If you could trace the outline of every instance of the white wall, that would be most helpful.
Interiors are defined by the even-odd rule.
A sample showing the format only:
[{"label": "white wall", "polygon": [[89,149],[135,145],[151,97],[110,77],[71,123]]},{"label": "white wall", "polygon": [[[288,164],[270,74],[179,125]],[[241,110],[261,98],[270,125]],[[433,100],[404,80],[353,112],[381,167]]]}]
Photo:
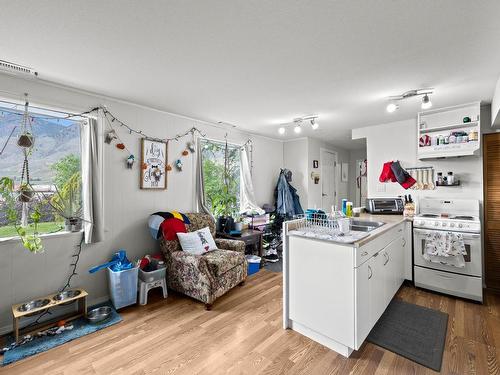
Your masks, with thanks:
[{"label": "white wall", "polygon": [[[339,202],[344,198],[349,198],[349,182],[340,182],[340,166],[342,162],[349,162],[350,156],[349,151],[334,146],[326,142],[312,138],[301,138],[295,140],[285,141],[284,145],[283,162],[284,168],[290,169],[293,173],[293,179],[292,184],[298,191],[301,204],[304,210],[308,208],[322,208],[321,183],[315,184],[311,177],[311,172],[321,173],[321,165],[316,169],[313,168],[313,160],[317,160],[320,164],[320,152],[322,148],[336,153],[338,162],[336,171],[337,191],[337,197]],[[354,176],[350,175],[349,180]]]},{"label": "white wall", "polygon": [[[361,138],[366,138],[367,146],[368,174],[367,178],[368,188],[368,197],[392,197],[410,193],[414,197],[444,197],[482,200],[483,195],[482,184],[482,163],[481,156],[477,156],[441,159],[422,161],[417,160],[417,138],[416,117],[412,119],[356,129],[352,133],[354,139]],[[404,168],[419,166],[427,166],[434,167],[436,173],[442,171],[444,174],[449,171],[453,171],[457,178],[461,179],[461,187],[438,187],[434,190],[405,190],[397,183],[379,183],[379,176],[385,161],[399,160]],[[489,106],[481,108],[481,127],[489,127]]]},{"label": "white wall", "polygon": [[500,76],[497,82],[494,94],[491,106],[491,122],[492,126],[500,126]]},{"label": "white wall", "polygon": [[[113,146],[105,145],[105,175],[104,188],[105,216],[105,241],[84,247],[78,270],[79,276],[74,279],[73,286],[83,287],[89,292],[91,302],[107,298],[107,281],[105,271],[90,275],[87,271],[90,267],[107,261],[116,250],[124,247],[131,259],[136,259],[147,253],[158,252],[158,244],[150,237],[147,227],[147,218],[153,212],[159,210],[171,210],[190,211],[194,209],[194,156],[190,155],[182,172],[172,171],[168,176],[168,189],[164,191],[139,190],[138,162],[133,170],[126,169],[124,165],[125,154]],[[41,254],[31,254],[21,246],[18,240],[0,243],[0,332],[11,329],[10,305],[54,292],[63,286],[70,271],[71,257],[80,238],[78,234],[65,234],[44,239],[45,252]],[[45,84],[38,81],[28,81],[0,74],[0,96],[17,99],[25,92],[29,93],[32,104],[44,105],[77,111],[86,110],[96,105],[106,105],[110,111],[123,121],[159,137],[169,137],[195,126],[206,132],[209,137],[222,140],[227,130],[229,141],[242,144],[250,135],[242,132],[222,129],[182,117],[73,90]],[[250,136],[254,142],[254,188],[259,205],[273,201],[273,192],[283,159],[283,142],[258,136]],[[120,136],[131,151],[139,155],[140,138],[118,130]],[[175,159],[185,147],[185,140],[169,143],[169,160]]]},{"label": "white wall", "polygon": [[307,165],[308,145],[307,138],[294,139],[296,140],[285,141],[283,144],[283,167],[290,170],[292,173],[292,178],[291,185],[297,189],[297,193],[299,196],[300,203],[303,209],[307,209],[308,201],[308,188]]}]

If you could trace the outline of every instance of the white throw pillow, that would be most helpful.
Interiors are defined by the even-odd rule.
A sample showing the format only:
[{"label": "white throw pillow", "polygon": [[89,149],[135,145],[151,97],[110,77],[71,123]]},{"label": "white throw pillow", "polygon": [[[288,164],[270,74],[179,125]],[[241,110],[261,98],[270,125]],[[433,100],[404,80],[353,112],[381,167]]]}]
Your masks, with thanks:
[{"label": "white throw pillow", "polygon": [[196,255],[202,254],[217,249],[217,247],[208,227],[206,227],[199,230],[193,232],[183,233],[176,233],[183,251]]}]

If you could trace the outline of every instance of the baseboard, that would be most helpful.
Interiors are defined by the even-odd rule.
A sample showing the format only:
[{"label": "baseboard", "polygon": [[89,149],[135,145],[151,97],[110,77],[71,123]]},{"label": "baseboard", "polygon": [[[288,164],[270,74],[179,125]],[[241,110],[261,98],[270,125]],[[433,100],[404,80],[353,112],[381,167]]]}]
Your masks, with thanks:
[{"label": "baseboard", "polygon": [[[98,304],[108,301],[110,299],[109,295],[105,295],[107,296],[104,296],[88,300],[88,306],[92,306]],[[11,333],[13,329],[12,324],[11,324],[0,327],[0,335],[5,335]],[[64,315],[65,314],[70,311],[71,306],[67,306],[69,307],[66,309],[61,309],[57,311],[60,312],[60,316]],[[57,315],[49,315],[47,318],[48,320],[53,319],[57,317]],[[25,320],[25,323],[21,323],[24,325],[30,322],[27,320]],[[35,316],[32,320],[36,319],[36,317]],[[43,319],[42,322],[44,321]]]}]

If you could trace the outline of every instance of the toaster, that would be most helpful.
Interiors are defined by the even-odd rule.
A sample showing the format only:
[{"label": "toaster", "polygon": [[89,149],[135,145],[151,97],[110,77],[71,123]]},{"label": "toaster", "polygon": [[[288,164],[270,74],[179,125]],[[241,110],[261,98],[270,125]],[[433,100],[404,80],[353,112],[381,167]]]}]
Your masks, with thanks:
[{"label": "toaster", "polygon": [[402,198],[366,198],[366,211],[373,214],[403,214],[404,208],[404,203]]}]

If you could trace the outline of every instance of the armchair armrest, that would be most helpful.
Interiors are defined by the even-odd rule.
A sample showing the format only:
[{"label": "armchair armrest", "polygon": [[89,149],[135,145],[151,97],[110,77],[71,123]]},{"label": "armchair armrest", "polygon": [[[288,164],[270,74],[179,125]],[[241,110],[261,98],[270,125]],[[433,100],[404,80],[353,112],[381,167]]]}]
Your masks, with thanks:
[{"label": "armchair armrest", "polygon": [[216,238],[215,241],[216,244],[219,249],[229,250],[242,253],[243,254],[245,254],[245,242],[238,240],[232,240],[228,239]]},{"label": "armchair armrest", "polygon": [[215,285],[215,279],[210,271],[206,260],[203,256],[191,254],[183,251],[175,251],[170,254],[171,262],[168,272],[169,276],[175,278],[179,283],[184,284],[186,282],[202,283],[210,285]]}]

